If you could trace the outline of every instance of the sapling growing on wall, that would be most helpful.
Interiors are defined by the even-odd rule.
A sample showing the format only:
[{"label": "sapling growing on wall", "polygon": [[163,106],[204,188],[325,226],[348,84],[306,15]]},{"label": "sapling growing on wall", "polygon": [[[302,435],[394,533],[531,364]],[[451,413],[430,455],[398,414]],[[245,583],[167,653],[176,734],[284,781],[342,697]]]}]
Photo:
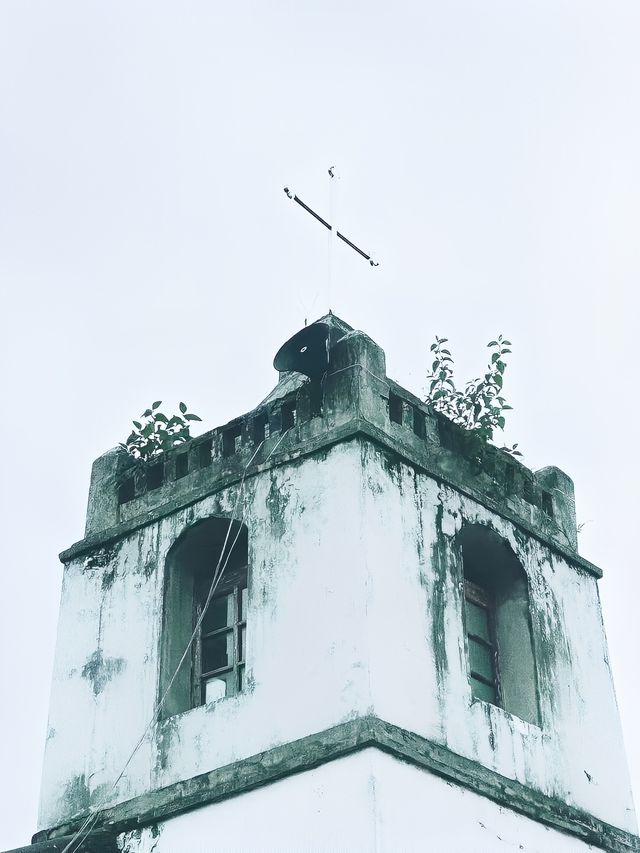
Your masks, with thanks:
[{"label": "sapling growing on wall", "polygon": [[133,421],[134,428],[125,442],[119,445],[134,459],[145,461],[157,456],[190,439],[190,421],[201,421],[200,417],[187,411],[187,405],[183,402],[179,403],[180,414],[176,414],[170,417],[158,410],[163,401],[155,401],[150,408],[144,411],[138,420]]},{"label": "sapling growing on wall", "polygon": [[[512,409],[502,394],[506,365],[505,356],[511,352],[511,343],[500,335],[497,340],[489,342],[487,346],[492,350],[487,371],[482,378],[476,378],[466,383],[464,391],[457,390],[453,376],[453,358],[449,349],[444,346],[449,339],[436,337],[430,348],[433,360],[430,373],[428,373],[429,389],[425,400],[436,410],[453,422],[468,431],[479,441],[493,441],[495,429],[503,430],[505,425],[505,412]],[[510,447],[506,446],[500,448],[515,456],[521,456],[517,443]]]}]

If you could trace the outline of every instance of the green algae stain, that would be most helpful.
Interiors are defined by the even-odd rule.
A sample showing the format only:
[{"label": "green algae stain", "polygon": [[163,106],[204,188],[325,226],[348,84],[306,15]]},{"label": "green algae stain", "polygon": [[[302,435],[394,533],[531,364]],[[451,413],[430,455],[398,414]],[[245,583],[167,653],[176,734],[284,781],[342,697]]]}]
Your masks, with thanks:
[{"label": "green algae stain", "polygon": [[122,658],[104,657],[101,649],[97,649],[91,656],[85,664],[82,670],[82,677],[90,681],[95,696],[99,695],[112,678],[124,669],[126,665],[126,661]]}]

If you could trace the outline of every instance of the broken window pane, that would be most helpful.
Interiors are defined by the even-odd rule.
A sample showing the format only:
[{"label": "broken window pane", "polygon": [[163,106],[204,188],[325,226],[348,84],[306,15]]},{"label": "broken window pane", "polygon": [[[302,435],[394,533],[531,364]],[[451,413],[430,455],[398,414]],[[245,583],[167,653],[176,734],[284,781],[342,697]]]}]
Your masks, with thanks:
[{"label": "broken window pane", "polygon": [[232,595],[226,595],[211,599],[202,624],[202,630],[204,634],[233,624],[233,599]]},{"label": "broken window pane", "polygon": [[210,672],[230,665],[233,661],[233,632],[229,631],[224,633],[208,637],[202,640],[202,668],[203,672]]}]

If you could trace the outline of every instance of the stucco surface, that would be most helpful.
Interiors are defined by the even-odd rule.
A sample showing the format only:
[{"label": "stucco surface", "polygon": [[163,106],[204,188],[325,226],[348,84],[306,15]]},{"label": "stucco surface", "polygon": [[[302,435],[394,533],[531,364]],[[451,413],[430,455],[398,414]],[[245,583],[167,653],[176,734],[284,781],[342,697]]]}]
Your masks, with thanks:
[{"label": "stucco surface", "polygon": [[158,824],[121,835],[119,843],[123,853],[187,853],[223,851],[343,851],[351,853],[393,853],[398,850],[440,853],[506,853],[513,850],[528,853],[579,853],[600,849],[548,828],[477,795],[425,773],[371,748],[269,786]]},{"label": "stucco surface", "polygon": [[[536,540],[522,535],[512,524],[450,488],[400,463],[390,464],[385,452],[363,445],[365,541],[369,582],[368,623],[386,630],[370,630],[371,690],[375,715],[443,744],[456,752],[560,800],[574,804],[615,825],[634,832],[636,824],[595,579],[572,566]],[[541,726],[532,725],[491,704],[472,700],[468,679],[462,622],[461,559],[455,540],[463,522],[487,524],[508,541],[527,573],[541,721]]]},{"label": "stucco surface", "polygon": [[[249,536],[249,588],[246,693],[174,716],[154,726],[115,791],[112,785],[152,715],[157,695],[165,555],[189,524],[212,515],[230,515],[238,493],[238,483],[136,530],[90,555],[71,559],[65,570],[39,825],[43,828],[59,825],[92,806],[114,804],[357,717],[373,714],[443,745],[535,790],[577,806],[620,828],[636,830],[595,580],[492,511],[366,441],[356,439],[249,477],[241,501]],[[493,706],[472,701],[467,678],[462,616],[461,573],[455,538],[464,520],[490,525],[512,544],[529,577],[532,625],[542,726],[530,725]],[[268,788],[229,803],[229,815],[245,797],[269,799]]]},{"label": "stucco surface", "polygon": [[[247,692],[176,716],[155,725],[115,792],[109,789],[152,714],[157,691],[164,562],[170,547],[187,526],[212,514],[231,514],[237,491],[237,486],[139,531],[114,548],[98,567],[88,569],[84,558],[66,565],[41,800],[40,827],[54,825],[93,804],[123,799],[233,761],[367,712],[368,695],[366,603],[362,590],[366,587],[360,511],[360,455],[357,446],[341,445],[326,456],[259,475],[246,483],[243,500],[249,532],[249,626],[247,640]],[[119,664],[95,671],[96,656]]]}]

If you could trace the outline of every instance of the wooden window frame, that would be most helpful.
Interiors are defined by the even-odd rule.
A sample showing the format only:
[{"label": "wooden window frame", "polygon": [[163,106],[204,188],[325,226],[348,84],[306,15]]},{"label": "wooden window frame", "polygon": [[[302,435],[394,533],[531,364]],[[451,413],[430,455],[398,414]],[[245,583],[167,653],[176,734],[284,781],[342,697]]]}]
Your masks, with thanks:
[{"label": "wooden window frame", "polygon": [[[467,658],[469,677],[486,685],[495,691],[495,702],[490,703],[503,708],[502,694],[500,680],[499,657],[496,636],[496,607],[494,598],[490,592],[483,587],[465,578],[464,587],[465,609],[467,600],[482,608],[487,613],[487,625],[489,637],[488,641],[478,635],[471,633],[469,629],[465,611],[465,631],[467,639]],[[471,640],[487,648],[490,652],[493,675],[493,681],[471,669],[471,656],[469,650],[469,640]]]},{"label": "wooden window frame", "polygon": [[[193,649],[192,706],[197,707],[206,704],[205,698],[207,681],[218,676],[233,674],[227,684],[227,691],[223,699],[244,692],[244,673],[246,661],[246,643],[242,643],[242,629],[246,629],[247,621],[246,607],[242,608],[242,592],[248,589],[247,580],[247,565],[234,570],[233,575],[225,579],[224,583],[211,599],[209,607],[217,600],[232,595],[232,621],[225,626],[209,631],[202,631],[202,623],[198,628]],[[233,634],[232,655],[231,663],[206,672],[202,671],[203,654],[202,650],[203,642],[211,637],[226,635]],[[195,596],[194,601],[194,626],[198,621],[203,611],[204,601]]]}]

